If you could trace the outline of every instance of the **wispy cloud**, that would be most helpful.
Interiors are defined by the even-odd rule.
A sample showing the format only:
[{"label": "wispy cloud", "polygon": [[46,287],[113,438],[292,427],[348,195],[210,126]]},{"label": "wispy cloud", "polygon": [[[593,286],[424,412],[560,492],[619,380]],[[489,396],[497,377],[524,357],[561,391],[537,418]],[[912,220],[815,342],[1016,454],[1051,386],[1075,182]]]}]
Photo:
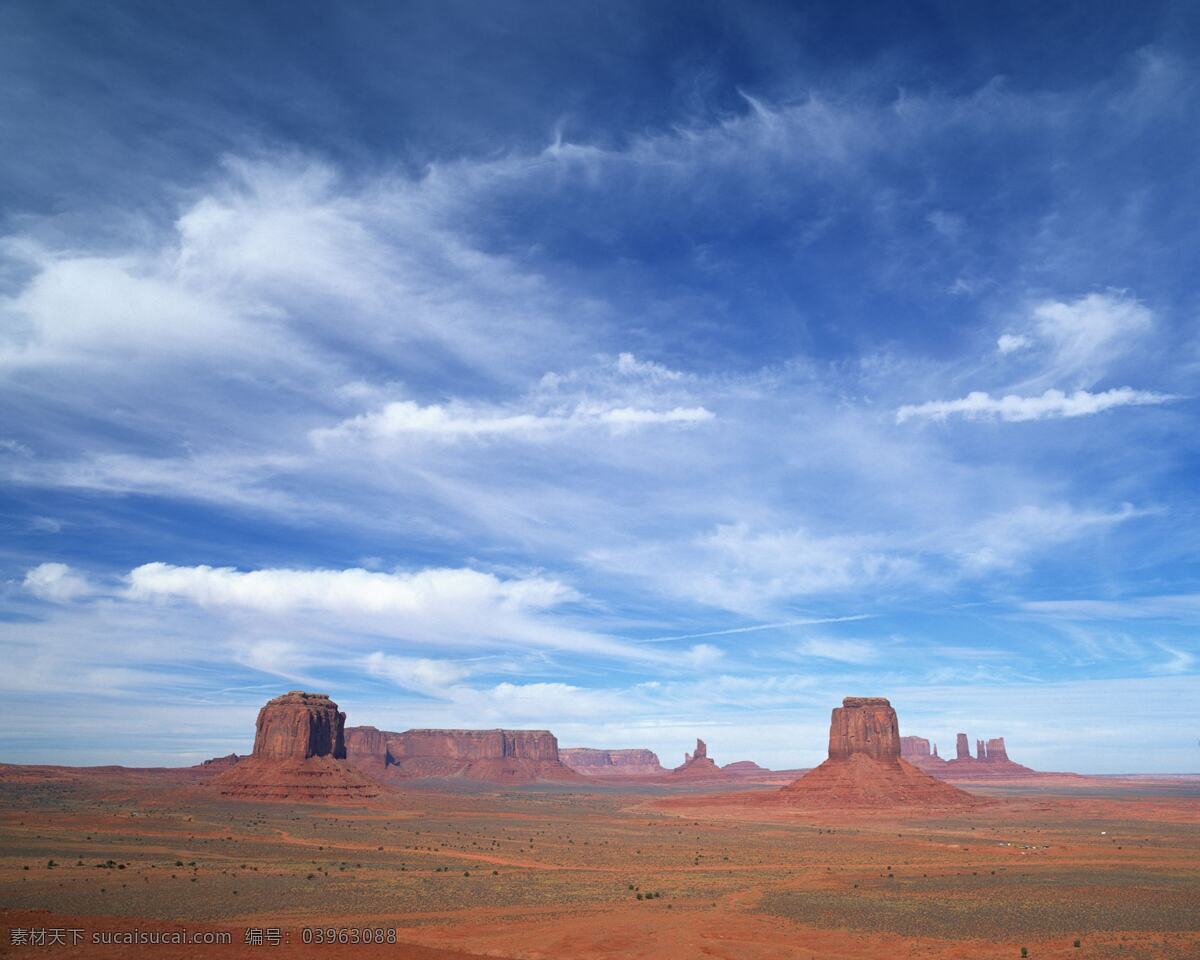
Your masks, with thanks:
[{"label": "wispy cloud", "polygon": [[903,405],[896,411],[896,423],[917,419],[944,421],[956,415],[970,420],[995,419],[1011,422],[1023,422],[1050,419],[1089,416],[1120,407],[1158,405],[1181,399],[1177,396],[1123,387],[1097,393],[1080,390],[1068,395],[1057,389],[1049,389],[1039,396],[1025,397],[1010,395],[994,398],[985,392],[977,391],[957,400],[933,401],[912,405]]},{"label": "wispy cloud", "polygon": [[445,439],[507,435],[527,438],[551,435],[555,432],[602,427],[617,430],[647,425],[694,424],[714,419],[712,412],[702,407],[680,407],[658,410],[588,404],[557,414],[540,414],[448,408],[437,405],[423,407],[410,401],[392,402],[376,412],[360,415],[332,427],[313,430],[309,436],[319,448],[341,441],[360,439],[373,440],[410,435],[421,435]]}]

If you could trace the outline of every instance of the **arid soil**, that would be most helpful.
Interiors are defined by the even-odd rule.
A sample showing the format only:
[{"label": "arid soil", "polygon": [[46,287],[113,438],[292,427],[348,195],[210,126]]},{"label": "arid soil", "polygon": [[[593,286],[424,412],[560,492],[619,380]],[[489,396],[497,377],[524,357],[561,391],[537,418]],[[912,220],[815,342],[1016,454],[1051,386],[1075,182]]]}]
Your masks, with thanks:
[{"label": "arid soil", "polygon": [[[786,958],[1019,958],[1023,946],[1031,958],[1191,958],[1200,956],[1200,780],[1155,781],[1084,778],[965,787],[992,802],[960,810],[850,811],[748,801],[744,783],[716,796],[713,788],[546,785],[515,790],[468,784],[382,790],[378,799],[350,806],[232,800],[198,781],[197,773],[37,771],[0,770],[0,955],[96,957],[402,957],[417,960],[461,960],[465,957],[775,960]],[[128,946],[89,942],[104,931],[229,932],[232,944]],[[304,944],[305,930],[393,930],[396,944]],[[47,947],[11,945],[12,930],[83,929],[84,944]],[[279,928],[288,946],[245,945],[246,930]]]}]

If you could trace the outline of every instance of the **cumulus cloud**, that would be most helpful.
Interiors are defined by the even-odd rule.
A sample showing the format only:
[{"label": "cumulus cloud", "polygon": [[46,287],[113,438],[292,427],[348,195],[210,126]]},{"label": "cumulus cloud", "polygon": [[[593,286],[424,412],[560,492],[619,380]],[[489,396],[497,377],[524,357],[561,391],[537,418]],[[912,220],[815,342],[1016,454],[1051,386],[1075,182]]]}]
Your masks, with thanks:
[{"label": "cumulus cloud", "polygon": [[993,398],[987,392],[975,391],[960,399],[904,405],[897,410],[895,420],[899,424],[916,419],[944,421],[957,415],[969,420],[997,419],[1009,422],[1019,422],[1088,416],[1123,406],[1158,405],[1178,400],[1178,396],[1123,387],[1096,393],[1078,390],[1069,395],[1057,389],[1049,389],[1039,396],[1025,397],[1014,395]]},{"label": "cumulus cloud", "polygon": [[505,579],[469,568],[431,568],[408,573],[386,573],[356,568],[329,570],[266,569],[247,571],[203,565],[186,567],[154,562],[137,567],[128,574],[127,600],[152,602],[183,601],[214,611],[240,612],[322,623],[326,629],[351,623],[360,631],[373,630],[411,641],[462,646],[506,643],[593,653],[633,660],[662,661],[663,653],[576,627],[567,619],[555,616],[555,609],[582,599],[578,592],[559,581],[537,576]]},{"label": "cumulus cloud", "polygon": [[57,603],[66,603],[93,593],[95,589],[86,576],[74,571],[66,564],[49,561],[27,571],[23,581],[23,587],[37,598]]},{"label": "cumulus cloud", "polygon": [[1001,354],[1009,354],[1023,349],[1030,346],[1033,341],[1028,337],[1023,335],[1004,333],[997,340],[997,348]]},{"label": "cumulus cloud", "polygon": [[503,581],[493,575],[469,569],[431,569],[408,574],[384,573],[355,568],[336,570],[269,569],[250,571],[205,566],[184,567],[156,562],[137,567],[129,573],[129,596],[136,599],[181,598],[209,607],[239,607],[270,611],[317,609],[346,613],[351,612],[414,614],[444,605],[483,603],[509,609],[543,609],[577,598],[575,591],[558,582],[540,578]]}]

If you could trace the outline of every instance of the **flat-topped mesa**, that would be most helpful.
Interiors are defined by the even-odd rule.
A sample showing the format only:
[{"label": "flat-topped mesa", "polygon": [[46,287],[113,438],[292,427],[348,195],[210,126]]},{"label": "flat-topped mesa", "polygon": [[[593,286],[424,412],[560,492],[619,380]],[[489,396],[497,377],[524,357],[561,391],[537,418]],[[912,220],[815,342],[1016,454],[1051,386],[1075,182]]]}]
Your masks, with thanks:
[{"label": "flat-topped mesa", "polygon": [[337,704],[326,694],[291,691],[270,701],[260,709],[256,724],[256,735],[252,756],[261,759],[278,760],[330,756],[338,759],[346,757],[344,738],[345,714],[338,711]]},{"label": "flat-topped mesa", "polygon": [[387,765],[387,739],[390,734],[375,727],[365,725],[344,728],[344,736],[347,758],[356,764],[383,767]]},{"label": "flat-topped mesa", "polygon": [[971,759],[970,755],[968,739],[966,733],[958,733],[956,736],[956,759],[960,760]]},{"label": "flat-topped mesa", "polygon": [[413,729],[400,734],[390,734],[387,740],[388,750],[393,762],[416,757],[443,757],[459,760],[502,759],[509,758],[538,761],[560,761],[557,740],[551,732],[546,730],[517,730]]},{"label": "flat-topped mesa", "polygon": [[931,757],[930,741],[924,738],[916,736],[901,736],[900,741],[900,757],[911,761]]},{"label": "flat-topped mesa", "polygon": [[1006,749],[1005,742],[1003,737],[988,739],[986,745],[986,755],[988,762],[1000,762],[1009,760]]},{"label": "flat-topped mesa", "polygon": [[901,751],[897,715],[886,698],[846,697],[841,708],[834,708],[832,712],[829,741],[829,759],[847,758],[854,754],[863,754],[879,760],[900,759]]},{"label": "flat-topped mesa", "polygon": [[610,750],[590,748],[559,748],[559,755],[562,763],[579,773],[589,776],[614,777],[628,776],[641,777],[662,775],[666,772],[656,754],[648,749],[616,749]]},{"label": "flat-topped mesa", "polygon": [[526,730],[416,729],[403,732],[384,731],[373,727],[354,727],[347,730],[348,751],[351,762],[368,775],[388,779],[439,778],[460,778],[499,782],[561,781],[579,779],[580,775],[561,763],[556,736],[545,730]]}]

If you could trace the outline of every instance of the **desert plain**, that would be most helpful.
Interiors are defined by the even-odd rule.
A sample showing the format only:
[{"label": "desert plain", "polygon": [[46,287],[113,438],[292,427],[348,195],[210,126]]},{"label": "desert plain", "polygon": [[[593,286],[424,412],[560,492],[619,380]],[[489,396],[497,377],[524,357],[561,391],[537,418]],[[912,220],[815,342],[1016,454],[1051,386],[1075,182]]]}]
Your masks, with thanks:
[{"label": "desert plain", "polygon": [[[915,957],[938,958],[1116,958],[1192,958],[1200,956],[1200,778],[1037,777],[961,785],[982,802],[965,809],[856,810],[779,805],[766,800],[780,789],[770,784],[662,785],[583,783],[506,786],[444,780],[388,787],[369,800],[349,805],[232,800],[212,788],[210,771],[8,767],[0,780],[0,897],[6,933],[0,952],[13,956],[122,957],[382,956],[450,960],[480,956],[522,958],[718,958],[724,960]],[[106,933],[136,930],[228,934],[229,943],[132,945],[95,942]],[[11,931],[83,931],[81,942],[41,946],[12,944]],[[387,931],[394,943],[305,943],[331,928],[335,940],[348,930]],[[278,931],[279,942],[252,943],[263,931]]]}]

